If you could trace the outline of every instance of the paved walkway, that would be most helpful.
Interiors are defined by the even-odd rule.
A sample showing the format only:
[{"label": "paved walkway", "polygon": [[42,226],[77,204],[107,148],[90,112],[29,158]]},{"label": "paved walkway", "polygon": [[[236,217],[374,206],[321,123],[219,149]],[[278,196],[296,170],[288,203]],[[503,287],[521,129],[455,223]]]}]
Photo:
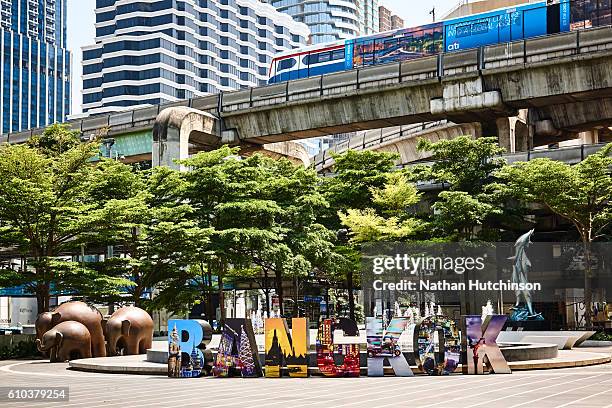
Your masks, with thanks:
[{"label": "paved walkway", "polygon": [[[68,386],[70,391],[70,401],[54,403],[43,402],[11,403],[0,402],[1,407],[149,407],[190,406],[255,408],[260,407],[314,408],[357,407],[379,408],[405,406],[416,407],[493,407],[497,408],[524,407],[550,408],[555,407],[612,408],[612,364],[575,368],[520,372],[507,375],[427,377],[402,378],[392,377],[379,378],[335,379],[314,377],[309,379],[170,379],[165,377],[116,374],[94,374],[67,370],[67,363],[50,364],[44,361],[0,361],[0,386]],[[600,349],[596,352],[610,352]]]}]

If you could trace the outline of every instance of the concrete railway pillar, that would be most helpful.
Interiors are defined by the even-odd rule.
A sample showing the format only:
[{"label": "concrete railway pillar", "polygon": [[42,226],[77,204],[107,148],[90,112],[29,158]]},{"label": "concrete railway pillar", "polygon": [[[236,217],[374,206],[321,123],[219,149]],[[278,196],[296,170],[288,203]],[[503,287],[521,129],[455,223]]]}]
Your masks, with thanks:
[{"label": "concrete railway pillar", "polygon": [[157,116],[153,129],[152,166],[166,166],[183,170],[182,166],[175,161],[189,158],[189,144],[214,147],[220,145],[219,128],[219,120],[209,113],[186,107],[174,107],[165,109]]}]

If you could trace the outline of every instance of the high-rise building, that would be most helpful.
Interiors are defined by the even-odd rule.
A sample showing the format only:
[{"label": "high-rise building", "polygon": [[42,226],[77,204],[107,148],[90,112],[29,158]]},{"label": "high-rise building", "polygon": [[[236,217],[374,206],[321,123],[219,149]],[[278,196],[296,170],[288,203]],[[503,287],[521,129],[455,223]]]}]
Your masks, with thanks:
[{"label": "high-rise building", "polygon": [[303,46],[309,35],[308,27],[277,11],[274,7],[256,0],[161,0],[144,2],[140,0],[96,0],[96,33],[95,44],[83,48],[83,111],[89,113],[112,111],[139,104],[160,104],[209,94],[261,85],[267,82],[271,60],[276,53]]},{"label": "high-rise building", "polygon": [[404,28],[404,23],[403,19],[398,16],[393,14],[391,10],[381,5],[379,8],[379,28],[380,32],[388,31],[398,29]]},{"label": "high-rise building", "polygon": [[67,51],[66,30],[67,0],[0,0],[0,42],[2,49],[0,53],[2,68],[0,72],[2,85],[0,89],[0,116],[2,120],[1,134],[4,134],[64,121],[70,112],[71,88],[71,53]]},{"label": "high-rise building", "polygon": [[396,15],[392,15],[391,18],[391,29],[393,30],[405,28],[405,24],[404,20],[400,17]]},{"label": "high-rise building", "polygon": [[289,14],[297,21],[305,23],[311,30],[310,43],[317,44],[352,38],[361,35],[373,34],[379,31],[378,6],[378,0],[263,0],[277,8],[281,12]]},{"label": "high-rise building", "polygon": [[345,0],[334,2],[326,0],[263,0],[272,5],[279,11],[287,14],[293,17],[295,21],[305,23],[311,30],[310,43],[317,44],[356,37],[360,32],[359,7],[358,2],[362,0]]},{"label": "high-rise building", "polygon": [[376,33],[380,31],[379,26],[379,7],[378,0],[355,0],[358,4],[359,8],[359,14],[360,26],[359,35],[368,35]]}]

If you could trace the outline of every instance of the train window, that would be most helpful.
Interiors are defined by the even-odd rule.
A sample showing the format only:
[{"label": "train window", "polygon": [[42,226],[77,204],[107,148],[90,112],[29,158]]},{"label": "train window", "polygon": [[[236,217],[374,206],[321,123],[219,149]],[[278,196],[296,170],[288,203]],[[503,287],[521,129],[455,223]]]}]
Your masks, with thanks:
[{"label": "train window", "polygon": [[611,0],[599,0],[599,15],[597,21],[595,25],[598,26],[608,25],[612,24],[612,9]]},{"label": "train window", "polygon": [[331,56],[331,52],[322,52],[324,53],[311,54],[305,57],[304,56],[303,63],[306,65],[311,65],[330,61]]},{"label": "train window", "polygon": [[340,60],[345,58],[345,53],[344,49],[337,49],[339,50],[334,50],[332,54],[332,60]]},{"label": "train window", "polygon": [[423,33],[423,41],[422,50],[423,54],[433,53],[435,48],[434,43],[434,33],[433,29],[428,29],[430,30],[424,30]]},{"label": "train window", "polygon": [[357,42],[355,46],[355,66],[365,66],[373,64],[374,40],[362,40]]},{"label": "train window", "polygon": [[296,64],[296,60],[292,58],[288,59],[281,60],[278,64],[278,71],[289,69],[293,68]]},{"label": "train window", "polygon": [[318,62],[321,63],[330,61],[331,57],[331,53],[329,52],[326,52],[318,54]]}]

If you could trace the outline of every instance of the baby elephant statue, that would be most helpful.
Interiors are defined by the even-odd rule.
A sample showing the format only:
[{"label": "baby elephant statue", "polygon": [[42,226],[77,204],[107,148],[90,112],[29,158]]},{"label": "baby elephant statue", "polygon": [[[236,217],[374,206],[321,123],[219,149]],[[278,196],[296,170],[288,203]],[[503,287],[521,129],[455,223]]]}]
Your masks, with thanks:
[{"label": "baby elephant statue", "polygon": [[45,333],[57,325],[62,322],[73,321],[79,322],[85,326],[89,332],[91,337],[91,354],[95,357],[105,357],[106,353],[105,342],[102,323],[102,316],[99,311],[83,302],[77,301],[72,301],[61,304],[53,311],[39,314],[35,323],[37,336],[37,339],[41,339]]},{"label": "baby elephant statue", "polygon": [[41,351],[49,353],[50,358],[50,362],[62,362],[82,358],[91,358],[91,339],[90,334],[86,326],[81,323],[74,321],[67,321],[60,323],[43,335],[41,339],[36,340],[37,347]]},{"label": "baby elephant statue", "polygon": [[118,310],[110,317],[106,323],[106,335],[108,352],[108,356],[145,354],[147,349],[151,348],[153,336],[153,320],[147,312],[137,307],[129,306]]}]

